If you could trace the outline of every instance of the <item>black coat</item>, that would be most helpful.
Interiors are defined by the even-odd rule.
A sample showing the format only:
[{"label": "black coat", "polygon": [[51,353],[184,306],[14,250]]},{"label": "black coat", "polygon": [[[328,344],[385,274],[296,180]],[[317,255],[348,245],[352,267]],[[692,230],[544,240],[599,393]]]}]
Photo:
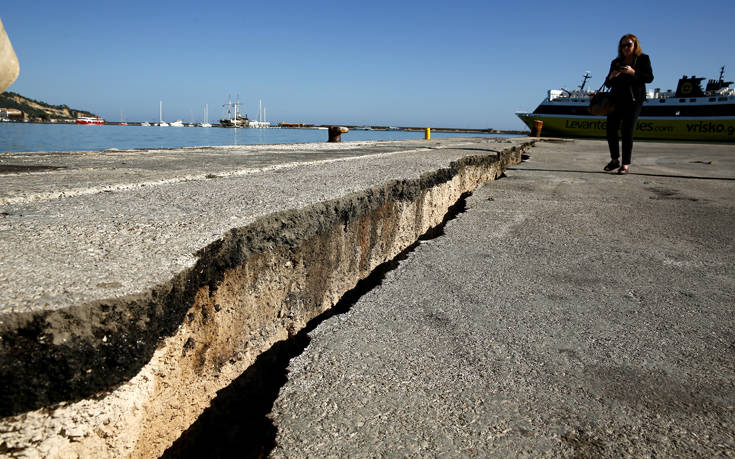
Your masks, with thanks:
[{"label": "black coat", "polygon": [[[646,97],[645,83],[651,83],[654,79],[649,55],[641,54],[634,58],[634,62],[631,66],[635,71],[635,75],[622,74],[615,78],[611,79],[606,79],[605,85],[609,87],[618,104],[642,104]],[[616,58],[611,62],[610,69],[611,71],[615,69],[620,65],[624,65],[622,58]]]}]

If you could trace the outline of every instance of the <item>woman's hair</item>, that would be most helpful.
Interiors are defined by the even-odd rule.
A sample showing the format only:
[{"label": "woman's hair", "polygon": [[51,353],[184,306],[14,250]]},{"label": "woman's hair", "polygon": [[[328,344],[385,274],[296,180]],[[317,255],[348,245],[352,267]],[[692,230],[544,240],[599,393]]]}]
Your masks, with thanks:
[{"label": "woman's hair", "polygon": [[622,44],[624,40],[629,39],[633,42],[634,46],[633,52],[635,56],[639,56],[643,53],[638,39],[634,34],[626,34],[619,40],[618,49],[618,57],[623,58],[622,48]]}]

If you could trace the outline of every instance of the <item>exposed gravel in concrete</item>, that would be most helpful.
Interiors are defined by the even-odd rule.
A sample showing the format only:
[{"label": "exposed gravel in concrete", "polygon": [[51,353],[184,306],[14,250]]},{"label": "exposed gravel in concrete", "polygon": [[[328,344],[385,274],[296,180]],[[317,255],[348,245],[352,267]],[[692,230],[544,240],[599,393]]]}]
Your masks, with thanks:
[{"label": "exposed gravel in concrete", "polygon": [[421,245],[378,287],[360,299],[349,312],[326,320],[310,334],[311,344],[290,364],[288,379],[271,414],[278,431],[275,457],[454,456],[620,456],[699,457],[735,454],[735,263],[733,228],[735,224],[735,150],[734,146],[637,143],[631,175],[619,176],[601,172],[608,159],[604,141],[577,141],[566,143],[541,143],[531,151],[531,160],[507,172],[507,178],[485,185],[468,200],[468,210],[446,226],[446,236]]}]

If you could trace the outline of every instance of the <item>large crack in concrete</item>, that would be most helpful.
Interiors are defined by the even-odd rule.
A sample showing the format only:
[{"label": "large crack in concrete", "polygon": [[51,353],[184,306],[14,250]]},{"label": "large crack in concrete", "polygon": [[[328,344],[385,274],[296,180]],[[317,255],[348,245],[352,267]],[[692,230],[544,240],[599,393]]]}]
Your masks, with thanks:
[{"label": "large crack in concrete", "polygon": [[161,454],[197,419],[220,390],[238,378],[261,354],[276,343],[298,334],[311,320],[333,307],[344,295],[386,261],[391,260],[443,220],[450,206],[482,183],[499,177],[507,166],[519,163],[530,143],[493,155],[469,156],[417,179],[396,181],[332,201],[267,216],[244,228],[238,228],[199,252],[197,264],[171,281],[144,294],[49,312],[11,316],[1,324],[0,380],[7,382],[0,396],[0,448],[10,455],[60,455],[148,457]]},{"label": "large crack in concrete", "polygon": [[441,237],[448,222],[458,217],[466,208],[466,200],[471,193],[467,192],[450,208],[440,224],[431,228],[415,242],[392,259],[376,267],[369,276],[359,281],[355,287],[344,294],[335,306],[309,321],[297,334],[274,344],[271,348],[259,355],[255,362],[240,376],[227,387],[219,391],[211,404],[193,424],[163,454],[163,459],[204,457],[264,457],[274,448],[276,436],[276,428],[268,416],[281,388],[287,380],[287,367],[291,359],[303,353],[311,341],[309,333],[329,318],[348,312],[364,294],[381,285],[387,273],[393,270],[412,253],[421,242]]}]

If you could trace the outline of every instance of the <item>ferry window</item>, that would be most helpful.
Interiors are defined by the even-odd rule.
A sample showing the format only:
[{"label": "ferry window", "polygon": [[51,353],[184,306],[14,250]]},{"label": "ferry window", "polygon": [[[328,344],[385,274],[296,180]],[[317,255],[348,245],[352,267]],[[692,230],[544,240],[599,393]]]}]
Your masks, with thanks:
[{"label": "ferry window", "polygon": [[727,99],[727,97],[720,97],[719,96],[718,101],[726,101]]},{"label": "ferry window", "polygon": [[679,99],[679,102],[686,102],[686,99]]},{"label": "ferry window", "polygon": [[691,102],[696,102],[696,98],[692,98],[688,100]]},{"label": "ferry window", "polygon": [[712,98],[709,98],[710,103],[711,102],[714,102],[716,100],[713,96]]}]

